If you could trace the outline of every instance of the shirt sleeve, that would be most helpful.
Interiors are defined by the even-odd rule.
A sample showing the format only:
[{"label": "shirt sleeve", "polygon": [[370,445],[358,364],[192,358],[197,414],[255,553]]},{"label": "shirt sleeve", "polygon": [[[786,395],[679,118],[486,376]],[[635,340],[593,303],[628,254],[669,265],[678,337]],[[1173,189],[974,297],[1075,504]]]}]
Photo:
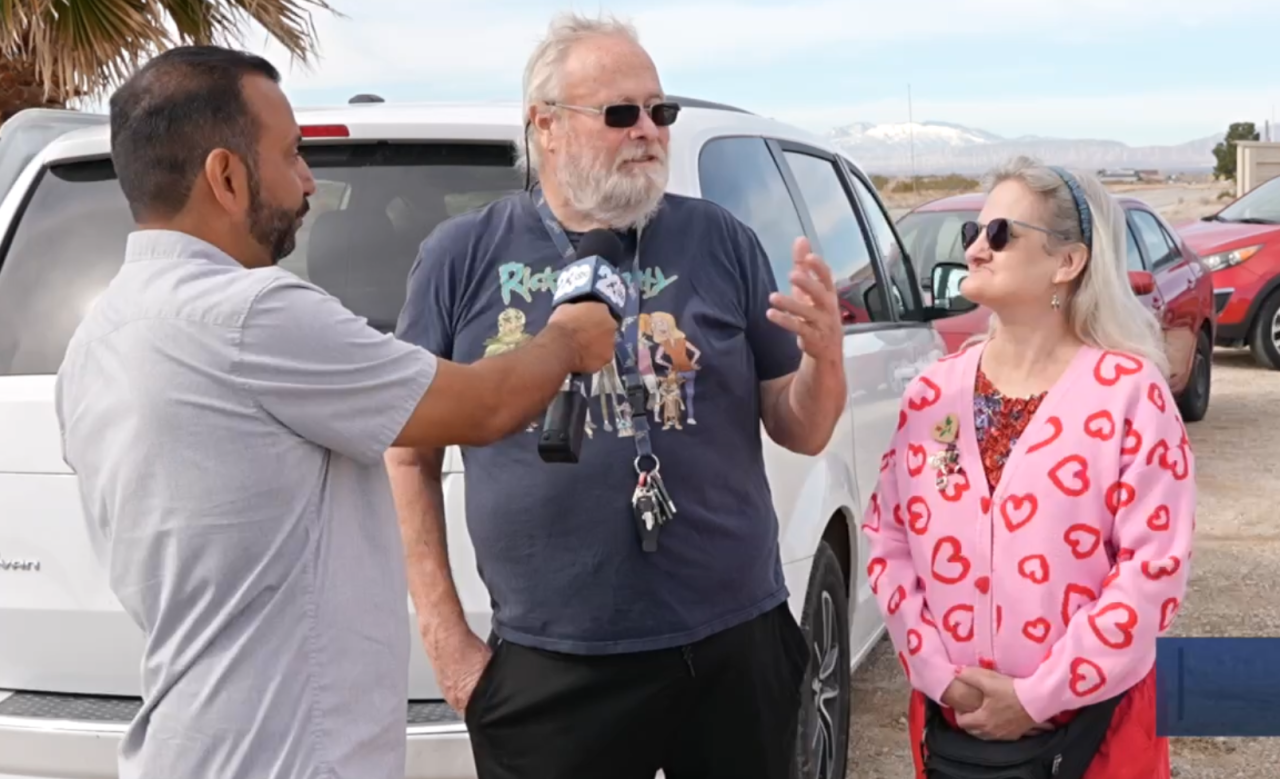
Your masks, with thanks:
[{"label": "shirt sleeve", "polygon": [[282,275],[262,289],[249,309],[243,325],[236,372],[242,384],[265,411],[300,437],[367,464],[377,463],[401,431],[435,376],[437,361],[432,353],[371,328],[365,319],[346,309],[335,297],[295,277]]},{"label": "shirt sleeve", "polygon": [[745,308],[747,325],[746,331],[755,362],[758,377],[762,382],[786,376],[798,370],[802,354],[795,335],[770,320],[766,315],[771,306],[768,297],[779,288],[767,254],[754,231],[744,224],[738,223],[737,229],[739,249],[743,262],[747,299]]},{"label": "shirt sleeve", "polygon": [[1139,453],[1125,457],[1118,479],[1106,490],[1107,510],[1114,514],[1112,541],[1117,559],[1095,602],[1073,614],[1065,632],[1033,675],[1013,682],[1022,706],[1035,721],[1045,721],[1056,714],[1115,697],[1140,681],[1154,665],[1158,637],[1169,629],[1186,592],[1193,535],[1196,496],[1194,461],[1183,423],[1163,379],[1144,381],[1144,391],[1133,412],[1132,428],[1143,440]]},{"label": "shirt sleeve", "polygon": [[[907,440],[901,422],[882,458],[879,478],[863,517],[862,532],[867,540],[869,560],[866,573],[900,662],[912,686],[937,703],[956,676],[956,667],[950,660],[935,620],[929,613],[925,601],[925,594],[913,561],[906,526],[901,520],[905,513],[899,484],[910,482],[905,470]],[[907,388],[899,414],[904,422],[906,414],[905,398],[914,397],[914,385]]]},{"label": "shirt sleeve", "polygon": [[423,348],[443,359],[454,360],[454,315],[457,298],[456,291],[461,288],[457,280],[458,264],[453,260],[456,241],[454,226],[446,223],[434,229],[423,243],[408,275],[405,302],[397,323],[396,334],[400,339]]}]

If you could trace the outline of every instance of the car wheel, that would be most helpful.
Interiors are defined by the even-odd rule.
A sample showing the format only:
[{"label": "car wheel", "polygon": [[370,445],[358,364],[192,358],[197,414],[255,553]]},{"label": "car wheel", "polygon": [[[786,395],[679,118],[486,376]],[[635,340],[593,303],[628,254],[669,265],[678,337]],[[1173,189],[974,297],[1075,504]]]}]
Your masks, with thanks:
[{"label": "car wheel", "polygon": [[810,658],[805,674],[798,724],[797,758],[793,772],[794,779],[844,779],[847,758],[850,704],[850,673],[848,597],[842,569],[834,552],[827,543],[821,542],[814,557],[800,626],[810,649]]},{"label": "car wheel", "polygon": [[1250,339],[1250,346],[1255,359],[1261,366],[1275,370],[1280,370],[1280,290],[1277,290],[1264,300],[1254,324]]},{"label": "car wheel", "polygon": [[1212,346],[1207,335],[1202,330],[1197,337],[1197,345],[1188,382],[1182,393],[1176,400],[1184,422],[1199,422],[1206,416],[1209,405],[1211,386],[1212,360]]}]

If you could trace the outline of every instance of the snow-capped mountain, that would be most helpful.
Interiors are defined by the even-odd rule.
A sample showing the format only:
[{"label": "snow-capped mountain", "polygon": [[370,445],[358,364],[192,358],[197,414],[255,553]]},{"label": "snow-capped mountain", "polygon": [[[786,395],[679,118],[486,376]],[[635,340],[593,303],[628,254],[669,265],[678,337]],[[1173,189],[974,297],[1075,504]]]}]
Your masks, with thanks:
[{"label": "snow-capped mountain", "polygon": [[984,131],[941,122],[883,124],[877,125],[861,122],[832,130],[830,134],[839,144],[855,148],[861,146],[891,148],[900,146],[906,148],[914,141],[917,152],[928,149],[935,150],[990,143],[1002,140],[999,136]]},{"label": "snow-capped mountain", "polygon": [[1118,168],[1158,169],[1164,172],[1212,170],[1214,162],[1211,148],[1222,139],[1216,135],[1176,145],[1132,147],[1116,141],[1028,136],[1008,139],[983,130],[943,122],[925,122],[884,124],[856,123],[831,130],[828,135],[833,142],[847,152],[868,172],[886,175],[906,175],[912,170],[912,151],[914,147],[914,168],[917,174],[977,174],[1015,155],[1026,154],[1048,162],[1087,169]]}]

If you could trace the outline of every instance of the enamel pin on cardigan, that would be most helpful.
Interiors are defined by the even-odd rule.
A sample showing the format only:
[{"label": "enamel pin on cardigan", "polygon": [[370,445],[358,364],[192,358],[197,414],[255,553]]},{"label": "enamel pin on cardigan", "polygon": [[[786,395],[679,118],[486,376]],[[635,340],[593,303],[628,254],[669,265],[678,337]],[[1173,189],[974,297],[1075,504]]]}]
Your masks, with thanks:
[{"label": "enamel pin on cardigan", "polygon": [[865,512],[862,530],[869,546],[868,577],[905,670],[915,689],[938,701],[960,667],[981,665],[1013,677],[1020,701],[1036,722],[1114,696],[1141,680],[1154,664],[1157,637],[1168,629],[1185,594],[1194,525],[1195,496],[1194,463],[1185,428],[1162,375],[1133,355],[1083,347],[1047,395],[1010,454],[999,483],[989,492],[973,424],[975,376],[983,347],[978,344],[936,362],[908,386],[901,405],[898,428],[882,461],[880,479]]}]

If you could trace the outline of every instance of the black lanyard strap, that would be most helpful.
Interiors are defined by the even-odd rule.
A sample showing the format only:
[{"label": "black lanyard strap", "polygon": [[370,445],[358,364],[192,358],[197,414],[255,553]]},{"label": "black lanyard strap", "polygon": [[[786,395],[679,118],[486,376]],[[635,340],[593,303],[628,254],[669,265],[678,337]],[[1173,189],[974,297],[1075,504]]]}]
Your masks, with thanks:
[{"label": "black lanyard strap", "polygon": [[[633,463],[637,474],[637,485],[632,497],[633,514],[643,551],[656,552],[660,528],[675,515],[677,509],[660,476],[660,462],[652,450],[648,417],[648,393],[638,370],[638,354],[642,346],[639,339],[639,313],[641,292],[640,231],[637,231],[636,247],[627,281],[627,299],[623,321],[615,341],[615,362],[622,375],[626,396],[619,415],[619,436],[633,436],[637,455]],[[548,234],[568,263],[577,259],[575,250],[546,201],[540,185],[531,194]]]},{"label": "black lanyard strap", "polygon": [[[648,393],[638,370],[639,330],[639,311],[641,291],[640,238],[638,233],[636,247],[627,281],[628,293],[624,317],[615,345],[615,357],[625,388],[628,408],[623,411],[629,416],[637,453],[635,464],[637,473],[656,473],[661,465],[652,450],[647,412]],[[566,260],[571,261],[577,259],[575,250],[558,220],[551,211],[540,186],[531,193],[548,234]]]}]

